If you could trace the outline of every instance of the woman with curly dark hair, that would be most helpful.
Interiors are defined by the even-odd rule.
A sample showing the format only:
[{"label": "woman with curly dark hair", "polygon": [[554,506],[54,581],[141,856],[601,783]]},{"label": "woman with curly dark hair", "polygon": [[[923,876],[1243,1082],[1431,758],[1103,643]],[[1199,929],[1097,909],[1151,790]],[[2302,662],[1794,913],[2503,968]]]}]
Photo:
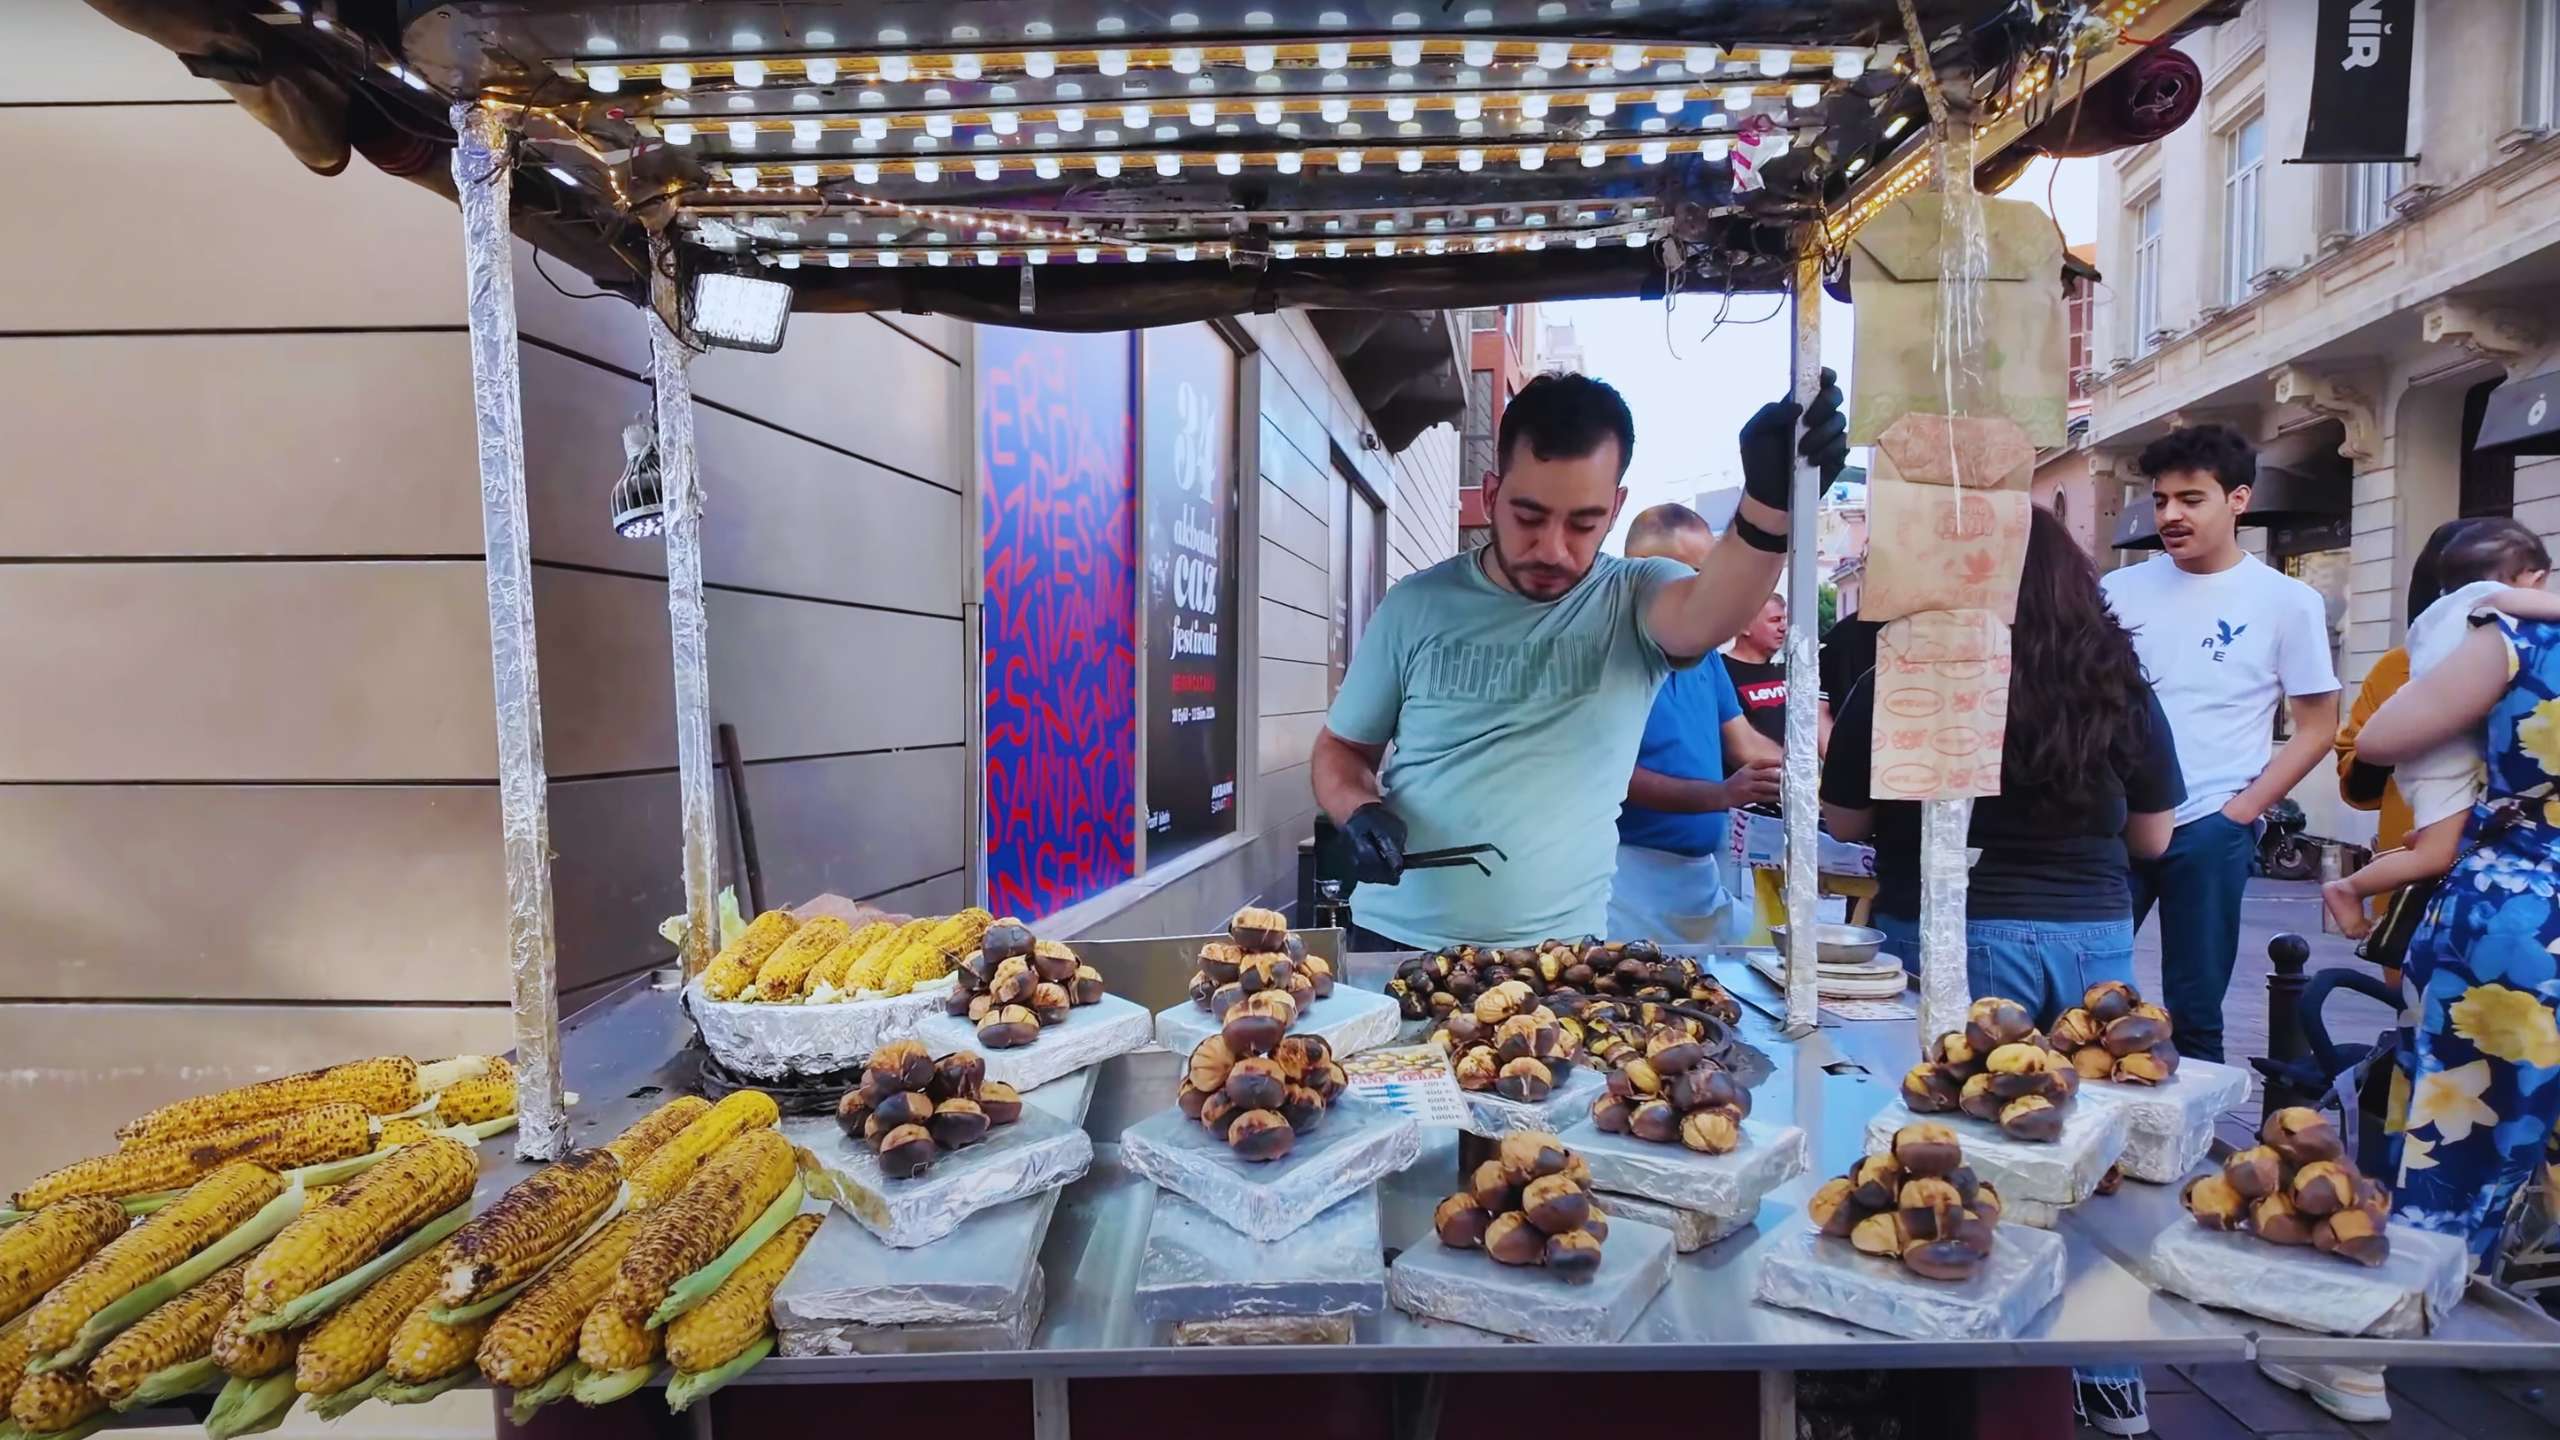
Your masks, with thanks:
[{"label": "woman with curly dark hair", "polygon": [[[2011,644],[2012,669],[2000,794],[1975,800],[1968,838],[1979,852],[1968,881],[1967,955],[1972,992],[2018,999],[2046,1026],[2101,979],[2133,980],[2134,927],[2127,855],[2148,858],[2165,849],[2184,789],[2169,730],[2127,633],[2106,610],[2092,564],[2058,520],[2040,509],[2033,514]],[[1872,800],[1869,788],[1873,674],[1856,683],[1838,710],[1820,791],[1827,825],[1841,839],[1876,841],[1879,913],[1905,918],[1918,914],[1920,807],[1916,802]]]}]

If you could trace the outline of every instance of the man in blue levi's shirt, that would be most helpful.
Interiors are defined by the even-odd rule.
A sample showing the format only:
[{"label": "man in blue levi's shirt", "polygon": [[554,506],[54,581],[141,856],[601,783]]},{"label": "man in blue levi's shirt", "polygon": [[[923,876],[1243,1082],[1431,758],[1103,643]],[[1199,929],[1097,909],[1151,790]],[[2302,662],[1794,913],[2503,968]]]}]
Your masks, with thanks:
[{"label": "man in blue levi's shirt", "polygon": [[[1752,726],[1721,656],[1711,655],[1694,668],[1673,670],[1656,693],[1618,824],[1619,846],[1608,912],[1609,936],[1699,944],[1735,939],[1748,924],[1748,908],[1726,886],[1722,864],[1731,807],[1774,801],[1779,794],[1782,751]],[[1648,508],[1632,521],[1624,549],[1630,559],[1666,557],[1697,568],[1715,537],[1697,512],[1677,503]]]}]

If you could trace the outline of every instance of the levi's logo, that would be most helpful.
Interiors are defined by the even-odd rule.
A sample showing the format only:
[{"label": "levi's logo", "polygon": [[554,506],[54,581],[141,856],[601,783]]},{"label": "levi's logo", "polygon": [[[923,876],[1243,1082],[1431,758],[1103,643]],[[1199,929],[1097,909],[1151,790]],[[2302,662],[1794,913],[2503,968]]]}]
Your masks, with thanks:
[{"label": "levi's logo", "polygon": [[1738,693],[1746,707],[1756,709],[1771,705],[1784,704],[1786,696],[1786,683],[1784,679],[1771,679],[1746,683],[1739,687]]},{"label": "levi's logo", "polygon": [[2381,15],[2381,0],[2358,0],[2349,9],[2347,28],[2347,50],[2340,67],[2346,70],[2370,67],[2380,62],[2383,39],[2391,31]]}]

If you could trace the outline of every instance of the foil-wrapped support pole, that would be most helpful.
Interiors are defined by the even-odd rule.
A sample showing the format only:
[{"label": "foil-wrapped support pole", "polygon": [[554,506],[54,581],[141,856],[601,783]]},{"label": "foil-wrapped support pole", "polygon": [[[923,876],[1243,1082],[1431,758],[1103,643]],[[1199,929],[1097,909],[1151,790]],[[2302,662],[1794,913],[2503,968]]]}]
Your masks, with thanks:
[{"label": "foil-wrapped support pole", "polygon": [[656,436],[661,478],[679,782],[683,873],[688,922],[681,960],[686,979],[699,975],[720,947],[718,829],[712,755],[707,638],[700,542],[702,504],[688,368],[691,351],[680,332],[682,312],[673,241],[663,232],[651,238],[651,291],[648,318]]},{"label": "foil-wrapped support pole", "polygon": [[464,230],[469,333],[471,349],[507,896],[518,1102],[517,1155],[528,1160],[554,1160],[566,1152],[568,1137],[559,1054],[557,963],[526,486],[510,215],[515,111],[488,103],[455,104],[451,116],[458,143],[452,160]]},{"label": "foil-wrapped support pole", "polygon": [[1921,868],[1921,912],[1919,918],[1920,1039],[1924,1046],[1936,1037],[1962,1028],[1971,1002],[1967,963],[1967,934],[1970,798],[1922,801]]},{"label": "foil-wrapped support pole", "polygon": [[[1787,689],[1781,801],[1786,842],[1784,881],[1787,922],[1785,1033],[1793,1038],[1812,1032],[1819,1022],[1816,910],[1819,836],[1818,520],[1822,486],[1820,469],[1799,456],[1791,490],[1787,581],[1789,620],[1785,652]],[[1792,396],[1800,406],[1809,406],[1821,389],[1820,309],[1822,292],[1819,250],[1811,246],[1799,259],[1793,293]]]}]

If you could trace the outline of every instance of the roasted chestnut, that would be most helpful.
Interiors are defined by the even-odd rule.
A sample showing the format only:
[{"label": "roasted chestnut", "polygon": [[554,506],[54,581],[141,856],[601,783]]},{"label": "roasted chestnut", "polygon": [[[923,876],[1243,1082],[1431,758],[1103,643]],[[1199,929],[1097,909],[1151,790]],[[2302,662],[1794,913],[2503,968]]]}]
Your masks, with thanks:
[{"label": "roasted chestnut", "polygon": [[1230,1012],[1221,1028],[1220,1035],[1231,1052],[1241,1056],[1267,1055],[1277,1046],[1286,1033],[1286,1022],[1268,1013],[1257,1013],[1240,1006]]},{"label": "roasted chestnut", "polygon": [[2249,1206],[2250,1228],[2262,1239],[2281,1245],[2307,1245],[2311,1243],[2313,1218],[2305,1215],[2284,1192],[2277,1191],[2258,1198]]},{"label": "roasted chestnut", "polygon": [[1177,1107],[1188,1118],[1198,1121],[1201,1117],[1210,1093],[1200,1091],[1191,1085],[1186,1076],[1179,1084],[1177,1092]]},{"label": "roasted chestnut", "polygon": [[1319,956],[1305,956],[1292,961],[1299,975],[1310,983],[1315,999],[1330,997],[1337,983],[1332,963]]},{"label": "roasted chestnut", "polygon": [[1251,1109],[1238,1114],[1229,1125],[1227,1135],[1230,1146],[1240,1158],[1255,1162],[1267,1162],[1284,1157],[1293,1146],[1296,1132],[1282,1115],[1272,1109]]},{"label": "roasted chestnut", "polygon": [[2087,1080],[2108,1080],[2113,1078],[2117,1059],[2101,1045],[2094,1043],[2072,1051],[2070,1057],[2075,1073]]},{"label": "roasted chestnut", "polygon": [[1955,1132],[1943,1124],[1921,1122],[1901,1127],[1892,1138],[1892,1152],[1895,1162],[1907,1176],[1915,1178],[1942,1177],[1956,1169],[1962,1163],[1961,1146]]},{"label": "roasted chestnut", "polygon": [[1974,1075],[1966,1081],[1960,1093],[1959,1108],[1965,1114],[1974,1118],[1989,1121],[1996,1121],[2005,1103],[1992,1089],[1994,1078],[1988,1072]]},{"label": "roasted chestnut", "polygon": [[2320,1219],[2313,1228],[2312,1242],[2317,1249],[2353,1260],[2369,1267],[2380,1266],[2388,1258],[2389,1242],[2382,1222],[2361,1209],[2351,1208]]},{"label": "roasted chestnut", "polygon": [[1500,1263],[1518,1266],[1543,1264],[1548,1237],[1529,1222],[1521,1212],[1511,1211],[1496,1215],[1486,1230],[1483,1243],[1487,1254]]},{"label": "roasted chestnut", "polygon": [[1929,1048],[1926,1057],[1932,1061],[1964,1069],[1979,1063],[1977,1050],[1963,1032],[1948,1032],[1937,1039]]},{"label": "roasted chestnut", "polygon": [[1990,1088],[1994,1095],[2005,1100],[2013,1100],[2027,1096],[2044,1094],[2048,1087],[2046,1064],[2051,1053],[2038,1045],[2017,1043],[2001,1046],[1990,1053],[1986,1065],[1992,1081]]},{"label": "roasted chestnut", "polygon": [[1494,1089],[1500,1077],[1500,1068],[1490,1048],[1479,1046],[1466,1051],[1458,1057],[1453,1066],[1455,1077],[1461,1088],[1470,1091],[1485,1091]]},{"label": "roasted chestnut", "polygon": [[942,1007],[946,1015],[965,1018],[975,1000],[982,997],[964,984],[955,984],[945,994]]},{"label": "roasted chestnut", "polygon": [[839,1100],[836,1113],[841,1128],[848,1137],[861,1138],[871,1109],[861,1090],[857,1088],[846,1092]]},{"label": "roasted chestnut", "polygon": [[2289,1164],[2304,1166],[2339,1158],[2344,1152],[2337,1130],[2323,1114],[2307,1107],[2287,1107],[2269,1117],[2261,1131],[2261,1139]]},{"label": "roasted chestnut", "polygon": [[1029,1006],[1043,1027],[1061,1025],[1068,1020],[1072,1002],[1066,987],[1057,983],[1044,981],[1035,987]]},{"label": "roasted chestnut", "polygon": [[1942,1113],[1956,1109],[1962,1093],[1962,1083],[1942,1065],[1925,1061],[1909,1069],[1903,1081],[1901,1095],[1907,1107],[1916,1114]]},{"label": "roasted chestnut", "polygon": [[1006,1125],[1019,1121],[1023,1104],[1015,1087],[1006,1082],[986,1081],[981,1086],[975,1101],[993,1125]]},{"label": "roasted chestnut", "polygon": [[1960,1239],[1949,1237],[1911,1244],[1901,1252],[1902,1263],[1912,1272],[1928,1279],[1942,1281],[1963,1281],[1973,1278],[1982,1264],[1983,1256]]},{"label": "roasted chestnut", "polygon": [[1538,1103],[1547,1099],[1553,1087],[1553,1078],[1547,1066],[1539,1060],[1523,1057],[1508,1062],[1500,1068],[1495,1087],[1504,1098],[1523,1103]]},{"label": "roasted chestnut", "polygon": [[2103,981],[2085,990],[2081,1007],[2101,1028],[2132,1014],[2141,1002],[2133,987],[2121,981]]},{"label": "roasted chestnut", "polygon": [[1248,994],[1270,989],[1286,987],[1295,972],[1293,964],[1283,955],[1275,953],[1248,954],[1240,964],[1238,982]]},{"label": "roasted chestnut", "polygon": [[2294,1207],[2307,1216],[2317,1217],[2329,1215],[2353,1207],[2356,1193],[2355,1175],[2339,1161],[2325,1160],[2304,1165],[2293,1177],[2289,1193]]},{"label": "roasted chestnut", "polygon": [[1245,992],[1240,983],[1231,980],[1215,986],[1205,1005],[1212,1016],[1222,1022],[1232,1014],[1245,997]]},{"label": "roasted chestnut", "polygon": [[2283,1169],[2281,1159],[2271,1147],[2260,1145],[2233,1153],[2225,1162],[2223,1174],[2234,1190],[2245,1199],[2254,1200],[2277,1191],[2283,1183]]},{"label": "roasted chestnut", "polygon": [[1990,1182],[1981,1182],[1974,1189],[1968,1201],[1968,1208],[1987,1221],[1996,1222],[2005,1208],[1996,1189]]},{"label": "roasted chestnut", "polygon": [[1497,986],[1474,996],[1471,1008],[1472,1016],[1484,1025],[1497,1026],[1516,1015],[1522,1007],[1519,998],[1505,986]]},{"label": "roasted chestnut", "polygon": [[1849,1177],[1855,1186],[1855,1202],[1862,1208],[1870,1211],[1888,1209],[1894,1204],[1902,1184],[1903,1177],[1897,1164],[1887,1154],[1864,1157]]},{"label": "roasted chestnut", "polygon": [[1228,923],[1227,930],[1233,942],[1247,952],[1279,951],[1290,932],[1286,917],[1278,911],[1266,908],[1248,906],[1237,911]]},{"label": "roasted chestnut", "polygon": [[1320,1037],[1311,1035],[1291,1035],[1285,1037],[1273,1050],[1272,1055],[1293,1083],[1303,1083],[1311,1072],[1330,1059],[1329,1045]]},{"label": "roasted chestnut", "polygon": [[1478,1206],[1496,1214],[1516,1208],[1516,1199],[1521,1186],[1509,1177],[1498,1160],[1488,1160],[1479,1164],[1469,1176],[1468,1192]]},{"label": "roasted chestnut", "polygon": [[[1268,989],[1245,995],[1236,1008],[1244,1013],[1275,1018],[1285,1027],[1295,1022],[1300,1008],[1296,1000],[1285,990]],[[1225,1018],[1232,1018],[1233,1010]]]},{"label": "roasted chestnut", "polygon": [[1712,1155],[1728,1154],[1739,1148],[1742,1138],[1739,1116],[1730,1109],[1719,1107],[1690,1112],[1682,1118],[1679,1130],[1680,1143],[1689,1150]]},{"label": "roasted chestnut", "polygon": [[1852,1199],[1856,1186],[1848,1178],[1836,1178],[1824,1183],[1808,1201],[1807,1214],[1820,1232],[1825,1235],[1845,1238],[1863,1213]]},{"label": "roasted chestnut", "polygon": [[935,1062],[934,1076],[928,1087],[929,1094],[936,1101],[964,1098],[974,1099],[984,1082],[985,1066],[983,1059],[973,1052],[962,1050],[945,1055]]},{"label": "roasted chestnut", "polygon": [[2191,1179],[2181,1192],[2182,1203],[2202,1228],[2220,1231],[2239,1229],[2247,1214],[2247,1200],[2220,1174],[2208,1174]]},{"label": "roasted chestnut", "polygon": [[936,1144],[946,1150],[962,1149],[983,1139],[992,1123],[974,1101],[963,1098],[955,1098],[936,1106],[926,1126]]},{"label": "roasted chestnut", "polygon": [[1195,1047],[1188,1060],[1187,1077],[1193,1087],[1205,1092],[1215,1092],[1223,1089],[1229,1072],[1236,1060],[1236,1054],[1222,1036],[1210,1036]]},{"label": "roasted chestnut", "polygon": [[1556,1135],[1541,1131],[1520,1131],[1504,1136],[1498,1144],[1497,1157],[1503,1172],[1516,1184],[1524,1185],[1535,1179],[1568,1171],[1572,1157]]},{"label": "roasted chestnut", "polygon": [[990,983],[988,991],[998,1005],[1022,1005],[1028,1003],[1039,982],[1027,959],[1018,958],[1002,962]]},{"label": "roasted chestnut", "polygon": [[1615,1082],[1616,1077],[1623,1077],[1625,1088],[1622,1092],[1631,1098],[1657,1096],[1663,1092],[1665,1083],[1661,1072],[1647,1059],[1639,1057],[1627,1061],[1615,1074],[1612,1085],[1613,1091],[1620,1088]]},{"label": "roasted chestnut", "polygon": [[1628,1133],[1633,1112],[1627,1100],[1616,1096],[1604,1094],[1593,1101],[1590,1110],[1592,1120],[1596,1128],[1605,1133],[1619,1134]]},{"label": "roasted chestnut", "polygon": [[1205,944],[1198,954],[1199,972],[1211,981],[1213,987],[1233,983],[1238,980],[1244,955],[1238,947],[1231,943],[1222,941]]},{"label": "roasted chestnut", "polygon": [[1073,978],[1080,962],[1074,949],[1061,942],[1044,940],[1036,943],[1030,958],[1031,966],[1037,977],[1042,982],[1062,985]]},{"label": "roasted chestnut", "polygon": [[980,940],[980,951],[991,966],[1000,965],[1003,961],[1031,953],[1036,943],[1033,935],[1020,919],[1008,917],[995,920],[983,933]]},{"label": "roasted chestnut", "polygon": [[1658,1031],[1647,1041],[1646,1056],[1656,1071],[1665,1075],[1674,1075],[1690,1069],[1706,1057],[1704,1047],[1684,1034],[1670,1031]]},{"label": "roasted chestnut", "polygon": [[1603,1250],[1600,1238],[1587,1230],[1578,1229],[1549,1235],[1544,1245],[1543,1264],[1567,1283],[1587,1283],[1602,1264]]},{"label": "roasted chestnut", "polygon": [[1000,1005],[977,1023],[977,1035],[980,1043],[995,1049],[1017,1048],[1031,1043],[1038,1038],[1041,1023],[1034,1010],[1020,1005]]},{"label": "roasted chestnut", "polygon": [[1974,1002],[1968,1011],[1965,1037],[1973,1049],[1986,1054],[2002,1045],[2030,1040],[2036,1033],[2032,1015],[2017,1001],[2001,997],[1987,997]]},{"label": "roasted chestnut", "polygon": [[1300,962],[1308,958],[1306,947],[1303,939],[1293,931],[1284,936],[1280,951],[1294,962]]},{"label": "roasted chestnut", "polygon": [[1629,1132],[1638,1138],[1656,1142],[1670,1142],[1677,1139],[1682,1118],[1680,1112],[1666,1100],[1649,1099],[1636,1106],[1630,1117]]},{"label": "roasted chestnut", "polygon": [[1903,1248],[1903,1235],[1895,1212],[1886,1211],[1865,1216],[1852,1227],[1849,1237],[1852,1246],[1864,1253],[1881,1256],[1899,1256]]},{"label": "roasted chestnut", "polygon": [[1538,1229],[1550,1235],[1580,1228],[1588,1219],[1592,1208],[1587,1192],[1563,1175],[1551,1175],[1533,1181],[1524,1189],[1521,1200],[1522,1213]]},{"label": "roasted chestnut", "polygon": [[1310,1068],[1306,1082],[1309,1088],[1316,1090],[1329,1104],[1337,1100],[1347,1085],[1347,1076],[1339,1063],[1328,1059],[1324,1063]]},{"label": "roasted chestnut", "polygon": [[877,1157],[884,1173],[891,1178],[904,1179],[923,1173],[936,1159],[937,1149],[933,1136],[924,1125],[909,1124],[885,1131],[877,1141]]},{"label": "roasted chestnut", "polygon": [[2067,1054],[2098,1043],[2103,1026],[2090,1011],[2083,1007],[2065,1011],[2056,1021],[2047,1035],[2048,1043],[2057,1050]]},{"label": "roasted chestnut", "polygon": [[1998,1122],[2004,1134],[2014,1139],[2033,1142],[2051,1142],[2059,1139],[2064,1123],[2064,1113],[2047,1098],[2032,1095],[2010,1101],[2001,1111]]},{"label": "roasted chestnut", "polygon": [[1247,1110],[1277,1110],[1285,1099],[1289,1084],[1276,1062],[1268,1058],[1257,1057],[1239,1060],[1230,1069],[1224,1093],[1240,1108]]},{"label": "roasted chestnut", "polygon": [[873,1082],[875,1091],[884,1093],[891,1090],[912,1091],[927,1089],[935,1072],[934,1058],[922,1043],[911,1040],[900,1040],[882,1046],[871,1055],[865,1065],[866,1079]]},{"label": "roasted chestnut", "polygon": [[1200,1113],[1198,1117],[1205,1127],[1223,1137],[1229,1125],[1241,1109],[1221,1090],[1210,1094],[1203,1100]]},{"label": "roasted chestnut", "polygon": [[934,1112],[934,1103],[924,1091],[899,1091],[884,1097],[872,1109],[872,1120],[885,1130],[912,1124],[923,1124]]},{"label": "roasted chestnut", "polygon": [[1302,1134],[1314,1129],[1321,1121],[1326,1109],[1324,1097],[1304,1085],[1292,1085],[1287,1089],[1280,1111],[1293,1130]]},{"label": "roasted chestnut", "polygon": [[1471,1196],[1461,1193],[1445,1198],[1434,1211],[1433,1229],[1441,1244],[1458,1249],[1480,1248],[1494,1216],[1477,1205]]},{"label": "roasted chestnut", "polygon": [[1086,1006],[1098,1003],[1106,994],[1106,983],[1099,971],[1088,965],[1078,965],[1067,987],[1071,1003],[1076,1006]]},{"label": "roasted chestnut", "polygon": [[1942,1209],[1959,1210],[1964,1208],[1962,1195],[1953,1184],[1942,1178],[1906,1179],[1895,1200],[1898,1209]]},{"label": "roasted chestnut", "polygon": [[2169,1040],[2169,1027],[2164,1023],[2139,1014],[2129,1014],[2108,1024],[2103,1033],[2100,1044],[2111,1054],[2120,1058],[2143,1051]]}]

